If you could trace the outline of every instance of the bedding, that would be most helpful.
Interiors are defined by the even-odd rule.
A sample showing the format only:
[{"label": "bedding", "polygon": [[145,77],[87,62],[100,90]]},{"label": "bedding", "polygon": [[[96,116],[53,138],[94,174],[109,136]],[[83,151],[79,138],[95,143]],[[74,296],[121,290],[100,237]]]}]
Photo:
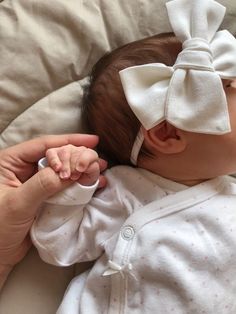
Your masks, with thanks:
[{"label": "bedding", "polygon": [[[93,64],[105,53],[125,43],[158,33],[171,31],[165,8],[165,0],[52,0],[0,0],[0,149],[43,134],[56,134],[82,131],[80,116],[80,106],[83,93],[83,87],[87,82],[87,76]],[[75,268],[59,269],[43,263],[33,249],[21,264],[17,266],[11,275],[0,297],[0,314],[47,314],[54,313],[70,278],[74,277]],[[221,28],[227,29],[236,35],[236,0],[221,0],[220,3],[227,7],[227,12]],[[82,269],[79,265],[78,272]]]},{"label": "bedding", "polygon": [[[105,53],[125,43],[151,35],[171,30],[168,21],[165,8],[165,0],[118,0],[114,1],[104,0],[5,0],[0,3],[0,108],[0,148],[43,134],[55,134],[81,131],[81,126],[79,122],[81,98],[83,93],[82,87],[93,64]],[[226,28],[236,35],[236,2],[232,0],[218,1],[227,7],[227,13],[222,28]]]}]

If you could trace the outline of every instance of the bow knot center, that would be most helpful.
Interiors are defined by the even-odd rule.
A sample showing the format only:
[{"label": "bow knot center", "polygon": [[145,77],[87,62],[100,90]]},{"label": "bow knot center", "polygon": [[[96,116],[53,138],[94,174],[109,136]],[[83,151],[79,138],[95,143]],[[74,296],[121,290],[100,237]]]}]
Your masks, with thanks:
[{"label": "bow knot center", "polygon": [[135,275],[132,272],[133,267],[131,263],[129,263],[122,265],[122,266],[118,264],[113,261],[109,260],[108,262],[108,266],[107,270],[103,273],[103,276],[109,276],[115,274],[120,273],[122,277],[124,277],[124,273],[127,273],[134,277],[136,279]]},{"label": "bow knot center", "polygon": [[213,61],[212,51],[210,46],[208,42],[205,40],[201,38],[195,38],[191,39],[185,40],[182,47],[183,49],[179,54],[175,63],[173,67],[175,70],[178,69],[193,69],[198,70],[209,71],[214,72]]}]

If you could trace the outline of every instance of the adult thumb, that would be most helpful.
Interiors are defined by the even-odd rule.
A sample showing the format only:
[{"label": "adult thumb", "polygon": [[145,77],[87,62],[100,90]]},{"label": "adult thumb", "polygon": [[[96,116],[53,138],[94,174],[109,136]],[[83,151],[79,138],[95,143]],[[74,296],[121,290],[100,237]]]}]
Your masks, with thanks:
[{"label": "adult thumb", "polygon": [[50,167],[46,167],[38,172],[33,176],[25,182],[17,189],[18,197],[23,203],[27,212],[31,211],[32,215],[36,211],[39,205],[44,201],[55,194],[61,191],[73,183],[73,181],[69,180],[61,180],[57,174]]}]

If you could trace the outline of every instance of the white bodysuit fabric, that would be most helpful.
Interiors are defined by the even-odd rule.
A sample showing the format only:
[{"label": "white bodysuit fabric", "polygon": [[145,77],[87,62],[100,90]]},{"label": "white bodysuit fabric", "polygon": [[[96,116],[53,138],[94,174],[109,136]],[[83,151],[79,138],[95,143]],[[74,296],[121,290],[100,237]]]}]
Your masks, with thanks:
[{"label": "white bodysuit fabric", "polygon": [[[74,279],[66,291],[64,299],[57,313],[61,314],[76,313],[90,314],[151,313],[165,314],[169,313],[184,314],[236,314],[236,180],[226,176],[213,179],[190,188],[168,180],[142,169],[123,166],[118,166],[106,171],[108,186],[91,197],[97,186],[83,188],[77,184],[72,193],[65,192],[66,196],[61,202],[64,204],[66,198],[72,200],[70,205],[60,205],[61,195],[53,199],[54,204],[50,203],[46,204],[34,224],[31,231],[32,240],[43,260],[54,265],[65,266],[80,262],[95,260],[94,265],[90,271]],[[82,205],[80,199],[81,192],[84,196]]]}]

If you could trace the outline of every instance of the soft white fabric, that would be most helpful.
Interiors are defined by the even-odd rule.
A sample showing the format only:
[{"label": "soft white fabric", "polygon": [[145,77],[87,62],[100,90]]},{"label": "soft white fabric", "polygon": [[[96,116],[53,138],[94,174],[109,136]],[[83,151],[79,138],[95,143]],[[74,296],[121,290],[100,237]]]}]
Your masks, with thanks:
[{"label": "soft white fabric", "polygon": [[144,138],[143,130],[144,129],[140,128],[133,144],[130,156],[130,160],[133,165],[137,165],[138,156],[141,148],[143,144]]},{"label": "soft white fabric", "polygon": [[[175,34],[183,44],[183,49],[178,56],[174,66],[170,67],[160,63],[148,64],[130,67],[119,72],[127,100],[131,108],[143,126],[148,130],[165,120],[183,130],[200,133],[215,134],[223,134],[231,131],[226,97],[221,79],[225,78],[232,79],[236,77],[236,39],[227,31],[217,31],[224,17],[225,9],[222,5],[212,0],[174,0],[166,3],[170,23]],[[135,157],[137,153],[137,148],[131,157],[131,161],[135,164]]]},{"label": "soft white fabric", "polygon": [[225,8],[215,1],[209,0],[173,0],[166,4],[171,25],[175,34],[183,42],[183,49],[178,56],[176,62],[172,68],[162,64],[148,64],[126,68],[119,72],[126,97],[130,106],[143,126],[148,130],[165,120],[181,129],[199,133],[222,134],[230,131],[230,124],[226,99],[221,78],[236,78],[236,39],[227,31],[216,32],[223,19]]},{"label": "soft white fabric", "polygon": [[59,310],[58,308],[57,314],[70,313],[79,313],[80,301],[80,297],[79,297],[82,293],[84,285],[88,275],[89,275],[89,271],[87,271],[76,277],[72,280],[65,293],[67,296],[60,305]]},{"label": "soft white fabric", "polygon": [[112,313],[160,313],[197,314],[201,313],[214,314],[232,314],[236,312],[235,292],[236,288],[236,265],[234,261],[236,257],[236,181],[228,177],[220,177],[190,188],[162,178],[145,170],[123,166],[118,166],[106,172],[109,186],[103,191],[98,192],[85,207],[81,206],[78,198],[78,206],[56,206],[47,204],[32,228],[32,238],[41,256],[46,262],[62,266],[71,264],[77,261],[96,260],[94,266],[88,275],[82,278],[77,278],[71,283],[58,313],[62,314],[85,313],[96,314]]},{"label": "soft white fabric", "polygon": [[[11,273],[0,295],[0,314],[54,314],[59,305],[67,287],[72,278],[77,274],[75,270],[75,265],[67,268],[56,267],[43,262],[40,258],[35,248],[32,248],[22,262],[17,265]],[[80,265],[79,272],[83,271],[84,265]]]}]

